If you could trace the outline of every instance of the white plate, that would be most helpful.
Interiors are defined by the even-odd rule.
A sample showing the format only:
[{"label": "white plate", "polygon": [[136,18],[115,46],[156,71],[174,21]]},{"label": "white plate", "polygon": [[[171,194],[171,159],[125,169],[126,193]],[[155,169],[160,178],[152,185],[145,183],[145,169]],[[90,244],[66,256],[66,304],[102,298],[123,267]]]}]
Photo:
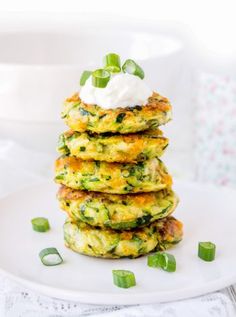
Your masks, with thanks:
[{"label": "white plate", "polygon": [[[64,247],[62,227],[65,216],[59,209],[55,198],[56,186],[50,182],[40,185],[23,190],[5,198],[0,201],[0,269],[20,283],[30,288],[47,295],[64,299],[97,304],[134,304],[176,300],[199,295],[222,288],[236,282],[236,240],[235,229],[236,220],[235,203],[236,191],[228,189],[221,189],[189,183],[177,183],[175,187],[181,199],[181,202],[175,214],[177,218],[184,222],[184,238],[182,242],[170,251],[177,259],[177,272],[169,273],[156,269],[149,268],[146,264],[146,257],[133,260],[128,259],[112,260],[98,259],[76,254]],[[113,286],[111,269],[130,269],[136,274],[137,286],[129,289],[121,289]],[[64,264],[53,267],[42,266],[37,253],[43,248],[52,246],[57,247],[64,259]],[[216,242],[217,248],[217,254],[215,262],[204,262],[197,257],[197,249],[198,241],[208,241]],[[50,233],[37,233],[32,230],[30,220],[36,216],[46,216],[49,220],[52,227]]]}]

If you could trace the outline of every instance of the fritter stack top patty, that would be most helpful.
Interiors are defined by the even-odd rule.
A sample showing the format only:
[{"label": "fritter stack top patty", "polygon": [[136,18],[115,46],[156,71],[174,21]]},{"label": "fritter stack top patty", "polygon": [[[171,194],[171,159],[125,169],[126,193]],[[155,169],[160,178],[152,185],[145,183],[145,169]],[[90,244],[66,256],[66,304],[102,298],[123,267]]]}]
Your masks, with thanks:
[{"label": "fritter stack top patty", "polygon": [[156,158],[135,164],[129,163],[111,163],[96,161],[84,161],[71,156],[64,156],[56,160],[55,166],[56,182],[74,189],[94,191],[117,194],[122,194],[144,192],[158,191],[165,188],[169,188],[172,183],[172,179],[162,161]]},{"label": "fritter stack top patty", "polygon": [[112,258],[128,257],[135,258],[155,250],[164,250],[179,242],[182,238],[182,223],[172,217],[168,217],[154,222],[150,225],[142,228],[127,231],[103,230],[88,225],[83,222],[74,222],[70,219],[67,220],[64,226],[64,237],[66,246],[75,251],[76,252],[91,256],[99,257]]},{"label": "fritter stack top patty", "polygon": [[156,157],[160,157],[168,145],[168,139],[162,136],[162,132],[159,130],[151,130],[135,134],[92,134],[88,132],[81,133],[70,130],[62,134],[59,139],[58,150],[61,154],[69,154],[84,160],[94,160],[110,162],[139,162]]},{"label": "fritter stack top patty", "polygon": [[178,202],[178,198],[172,190],[167,190],[167,189],[156,192],[136,194],[117,195],[93,192],[81,191],[62,186],[59,190],[57,195],[61,208],[67,212],[69,217],[75,221],[82,221],[90,225],[103,228],[110,228],[120,230],[125,230],[146,225],[158,219],[164,218],[171,214],[176,207]]},{"label": "fritter stack top patty", "polygon": [[146,105],[122,108],[109,109],[105,109],[93,104],[85,104],[80,98],[78,93],[69,98],[65,101],[62,113],[62,117],[65,121],[65,122],[72,130],[80,132],[90,131],[96,133],[103,133],[107,132],[124,134],[128,133],[132,133],[149,129],[154,129],[166,123],[170,120],[172,115],[171,110],[171,106],[167,98],[163,97],[157,93],[154,92],[152,96],[148,98],[148,102]]}]

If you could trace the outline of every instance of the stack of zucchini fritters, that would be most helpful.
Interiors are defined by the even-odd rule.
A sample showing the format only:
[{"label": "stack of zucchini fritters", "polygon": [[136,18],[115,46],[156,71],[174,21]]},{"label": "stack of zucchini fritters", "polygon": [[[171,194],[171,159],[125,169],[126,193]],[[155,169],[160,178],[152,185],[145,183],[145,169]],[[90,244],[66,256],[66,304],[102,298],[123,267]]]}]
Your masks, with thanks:
[{"label": "stack of zucchini fritters", "polygon": [[182,223],[171,216],[179,200],[171,188],[172,180],[160,158],[168,144],[168,140],[157,127],[171,120],[171,106],[168,100],[154,92],[146,105],[122,108],[104,109],[96,105],[86,104],[82,102],[77,94],[67,99],[64,105],[62,116],[71,130],[64,133],[60,136],[58,149],[62,156],[57,159],[55,169],[56,174],[55,181],[61,185],[58,194],[58,198],[61,208],[67,212],[68,216],[64,226],[64,235],[66,246],[77,252],[91,256],[111,258],[129,257],[134,258],[155,250],[163,250],[180,241],[182,237]]}]

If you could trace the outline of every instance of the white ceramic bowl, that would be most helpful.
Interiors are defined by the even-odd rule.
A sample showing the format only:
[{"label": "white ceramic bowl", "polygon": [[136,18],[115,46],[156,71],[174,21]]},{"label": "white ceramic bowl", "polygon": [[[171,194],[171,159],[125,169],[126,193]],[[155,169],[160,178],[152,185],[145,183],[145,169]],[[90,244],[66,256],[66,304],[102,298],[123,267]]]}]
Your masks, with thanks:
[{"label": "white ceramic bowl", "polygon": [[123,59],[132,58],[139,60],[145,70],[146,77],[152,88],[157,87],[160,92],[172,97],[183,57],[183,44],[178,38],[168,36],[154,26],[140,25],[134,28],[127,20],[119,24],[119,21],[114,21],[107,26],[98,21],[89,20],[81,21],[67,27],[58,23],[58,28],[51,29],[49,24],[38,23],[38,28],[31,28],[32,21],[21,30],[9,28],[1,28],[0,37],[0,137],[12,138],[25,145],[43,151],[54,151],[55,146],[58,135],[65,128],[60,118],[60,113],[63,100],[79,88],[79,80],[81,72],[86,69],[93,69],[102,65],[102,56],[108,52],[118,52]]}]

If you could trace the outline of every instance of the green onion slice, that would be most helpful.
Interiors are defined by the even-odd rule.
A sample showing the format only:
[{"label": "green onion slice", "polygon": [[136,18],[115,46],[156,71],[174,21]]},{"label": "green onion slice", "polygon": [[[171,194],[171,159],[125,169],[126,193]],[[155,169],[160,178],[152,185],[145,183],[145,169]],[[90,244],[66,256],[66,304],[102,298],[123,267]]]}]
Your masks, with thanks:
[{"label": "green onion slice", "polygon": [[122,67],[122,69],[124,73],[128,73],[139,77],[142,79],[144,78],[144,71],[142,69],[137,63],[130,59],[128,59],[128,61],[127,59]]},{"label": "green onion slice", "polygon": [[38,232],[45,232],[49,230],[50,228],[50,226],[47,218],[41,217],[36,217],[38,218],[33,218],[31,221],[33,229],[34,230]]},{"label": "green onion slice", "polygon": [[159,254],[160,260],[160,267],[164,270],[168,272],[175,272],[176,270],[176,261],[174,256],[170,254],[166,253],[161,253]]},{"label": "green onion slice", "polygon": [[114,53],[110,53],[105,56],[103,60],[105,70],[106,70],[112,73],[117,73],[121,71],[120,60],[120,56]]},{"label": "green onion slice", "polygon": [[166,271],[169,272],[175,272],[176,270],[176,261],[174,256],[168,253],[160,252],[158,252],[154,254],[148,256],[148,266],[157,268],[161,268]]},{"label": "green onion slice", "polygon": [[80,86],[84,86],[88,78],[91,76],[92,72],[90,71],[84,71],[81,76],[80,79]]},{"label": "green onion slice", "polygon": [[136,282],[134,273],[128,270],[114,270],[112,271],[113,277],[113,281],[115,285],[121,288],[128,288],[132,287],[136,285]]},{"label": "green onion slice", "polygon": [[210,242],[199,242],[198,247],[198,254],[199,258],[200,258],[205,261],[213,261],[215,259],[216,245],[214,243]]},{"label": "green onion slice", "polygon": [[57,250],[56,248],[52,247],[50,248],[46,248],[40,251],[39,256],[41,260],[42,263],[47,266],[53,266],[61,264],[63,261],[62,257],[61,256]]},{"label": "green onion slice", "polygon": [[159,263],[159,256],[158,258],[157,254],[150,254],[152,255],[148,255],[147,260],[147,262],[148,266],[158,268],[160,266]]},{"label": "green onion slice", "polygon": [[92,74],[92,83],[94,87],[103,88],[105,88],[107,85],[110,79],[110,74],[107,70],[101,69],[96,69]]}]

